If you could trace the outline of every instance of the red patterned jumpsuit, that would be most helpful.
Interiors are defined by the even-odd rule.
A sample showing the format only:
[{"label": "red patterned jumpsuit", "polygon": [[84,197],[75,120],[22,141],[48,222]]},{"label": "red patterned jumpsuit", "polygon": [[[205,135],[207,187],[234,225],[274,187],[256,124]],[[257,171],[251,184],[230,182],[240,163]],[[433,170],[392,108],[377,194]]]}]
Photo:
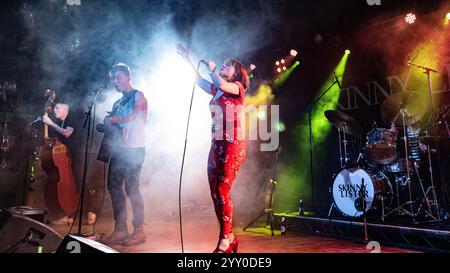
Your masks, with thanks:
[{"label": "red patterned jumpsuit", "polygon": [[245,94],[245,90],[243,86],[240,82],[235,82],[239,87],[239,94],[235,95],[223,92],[219,90],[212,84],[211,89],[214,96],[210,103],[211,116],[213,120],[212,129],[212,141],[208,161],[208,177],[212,199],[214,204],[216,215],[220,224],[220,238],[229,238],[229,235],[232,231],[232,222],[233,204],[230,196],[231,186],[235,179],[239,169],[246,157],[246,143],[245,138],[237,134],[241,127],[240,116],[242,110]]}]

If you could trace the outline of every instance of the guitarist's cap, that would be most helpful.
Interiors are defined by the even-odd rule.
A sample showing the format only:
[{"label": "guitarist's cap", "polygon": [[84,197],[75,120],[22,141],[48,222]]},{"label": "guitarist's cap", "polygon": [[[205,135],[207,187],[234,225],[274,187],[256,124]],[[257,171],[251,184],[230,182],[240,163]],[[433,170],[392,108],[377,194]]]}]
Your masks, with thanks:
[{"label": "guitarist's cap", "polygon": [[123,63],[118,63],[114,65],[113,65],[109,73],[110,75],[110,76],[114,73],[118,71],[122,71],[123,72],[129,76],[131,76],[131,74],[130,67],[127,65]]}]

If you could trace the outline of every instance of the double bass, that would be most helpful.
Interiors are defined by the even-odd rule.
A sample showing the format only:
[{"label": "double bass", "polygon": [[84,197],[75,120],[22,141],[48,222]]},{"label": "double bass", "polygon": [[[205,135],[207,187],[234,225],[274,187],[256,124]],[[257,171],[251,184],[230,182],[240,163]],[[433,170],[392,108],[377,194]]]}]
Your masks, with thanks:
[{"label": "double bass", "polygon": [[[75,179],[72,168],[72,159],[69,149],[57,138],[49,138],[48,131],[48,125],[44,123],[44,144],[41,150],[40,155],[42,167],[48,176],[47,183],[44,190],[45,202],[46,207],[50,210],[50,213],[55,215],[63,213],[73,216],[77,210],[79,198],[79,195]],[[48,98],[46,102],[44,115],[48,115],[52,110],[52,108],[56,95],[53,90],[46,90],[45,94]]]}]

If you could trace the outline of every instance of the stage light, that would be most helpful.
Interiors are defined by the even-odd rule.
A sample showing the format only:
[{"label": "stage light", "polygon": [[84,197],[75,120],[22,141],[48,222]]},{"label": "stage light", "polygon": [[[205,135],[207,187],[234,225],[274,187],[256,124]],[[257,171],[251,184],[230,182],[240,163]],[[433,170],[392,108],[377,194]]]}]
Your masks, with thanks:
[{"label": "stage light", "polygon": [[285,129],[285,124],[283,122],[279,121],[276,126],[278,131],[280,132],[284,132],[286,128]]},{"label": "stage light", "polygon": [[66,0],[66,4],[70,6],[81,6],[81,0]]},{"label": "stage light", "polygon": [[450,12],[445,15],[446,20],[450,20]]},{"label": "stage light", "polygon": [[290,52],[290,55],[294,57],[297,56],[298,52],[296,50],[292,49]]},{"label": "stage light", "polygon": [[265,110],[263,110],[259,109],[257,115],[259,120],[266,120],[266,117],[267,115]]},{"label": "stage light", "polygon": [[275,66],[279,66],[280,64],[281,63],[277,60],[275,64],[277,65]]},{"label": "stage light", "polygon": [[281,63],[284,64],[285,62],[285,60],[283,59],[281,59]]},{"label": "stage light", "polygon": [[320,34],[316,34],[314,37],[314,39],[315,43],[319,44],[322,43],[323,39],[323,36]]},{"label": "stage light", "polygon": [[416,16],[412,13],[408,13],[405,18],[405,21],[410,24],[413,24],[415,22],[416,18]]},{"label": "stage light", "polygon": [[352,52],[348,49],[346,49],[345,52],[346,55],[348,55]]},{"label": "stage light", "polygon": [[300,65],[299,61],[295,61],[294,63],[287,68],[286,66],[283,66],[283,73],[280,67],[278,69],[279,75],[278,75],[274,78],[272,83],[275,88],[278,88],[284,84],[284,83],[289,77],[292,73],[295,68]]}]

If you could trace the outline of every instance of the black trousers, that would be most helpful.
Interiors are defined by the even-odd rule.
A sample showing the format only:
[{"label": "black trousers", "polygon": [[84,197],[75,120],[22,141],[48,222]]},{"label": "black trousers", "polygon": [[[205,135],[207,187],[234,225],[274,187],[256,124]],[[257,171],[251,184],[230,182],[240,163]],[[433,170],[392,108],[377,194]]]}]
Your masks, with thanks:
[{"label": "black trousers", "polygon": [[[144,160],[145,152],[145,148],[135,148],[119,147],[112,154],[109,165],[108,178],[107,186],[111,196],[115,222],[115,231],[120,231],[127,232],[127,214],[125,193],[130,199],[132,207],[133,217],[132,223],[134,227],[141,226],[144,222],[144,209],[143,198],[139,188],[139,179],[142,165]],[[125,190],[123,189],[125,185]]]}]

